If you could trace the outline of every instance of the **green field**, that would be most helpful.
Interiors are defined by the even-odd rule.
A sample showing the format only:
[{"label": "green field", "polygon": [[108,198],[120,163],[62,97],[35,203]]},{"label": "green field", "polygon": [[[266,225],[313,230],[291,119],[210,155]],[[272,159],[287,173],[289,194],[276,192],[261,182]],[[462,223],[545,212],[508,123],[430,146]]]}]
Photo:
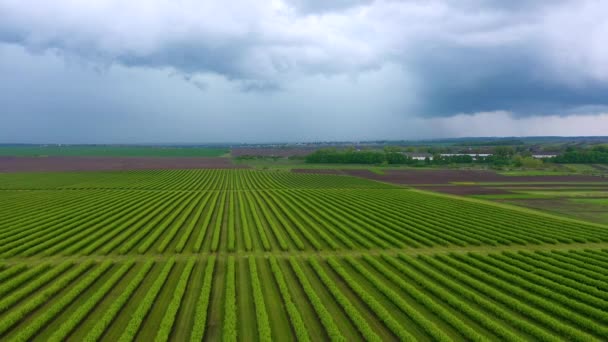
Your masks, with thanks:
[{"label": "green field", "polygon": [[227,149],[212,148],[202,147],[180,147],[126,146],[80,145],[74,145],[58,146],[53,145],[49,146],[0,146],[0,156],[36,157],[59,156],[68,156],[109,157],[217,157],[225,155],[230,151]]},{"label": "green field", "polygon": [[604,186],[583,184],[577,185],[564,186],[565,184],[555,184],[551,186],[536,186],[532,184],[525,187],[496,186],[493,188],[511,191],[511,193],[503,194],[475,195],[471,196],[481,199],[491,200],[544,211],[557,215],[603,224],[608,224],[608,189],[604,182]]},{"label": "green field", "polygon": [[439,340],[443,341],[604,340],[608,332],[608,227],[486,202],[429,193],[348,176],[299,174],[282,171],[236,170],[175,170],[155,171],[0,174],[0,340],[13,341],[167,341],[276,341]]}]

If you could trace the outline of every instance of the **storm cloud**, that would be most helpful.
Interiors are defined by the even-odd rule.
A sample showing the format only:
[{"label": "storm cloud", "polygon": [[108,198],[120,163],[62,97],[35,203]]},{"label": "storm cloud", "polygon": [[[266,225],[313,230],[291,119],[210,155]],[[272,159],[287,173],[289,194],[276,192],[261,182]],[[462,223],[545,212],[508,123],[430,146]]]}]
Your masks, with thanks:
[{"label": "storm cloud", "polygon": [[[0,69],[6,73],[0,79],[1,99],[12,122],[18,122],[16,114],[102,117],[99,112],[128,121],[147,114],[153,121],[164,115],[157,108],[171,108],[173,117],[191,120],[247,121],[253,117],[287,125],[307,120],[311,110],[317,111],[312,117],[350,119],[353,135],[375,137],[398,135],[391,126],[395,120],[406,123],[401,132],[406,136],[415,121],[422,127],[425,118],[443,118],[480,113],[507,113],[514,118],[544,116],[548,119],[576,115],[600,116],[608,111],[608,45],[604,44],[608,33],[608,2],[591,0],[551,1],[432,0],[428,1],[362,0],[319,1],[315,0],[251,1],[134,1],[101,0],[81,1],[58,0],[53,2],[0,0]],[[117,90],[140,86],[139,95],[152,103],[126,97]],[[39,106],[27,102],[25,93],[40,90]],[[298,139],[331,137],[321,131],[301,133]],[[285,127],[276,127],[268,140],[279,139]],[[244,105],[208,106],[222,101],[239,102]],[[413,133],[442,134],[431,130],[413,129]],[[157,86],[141,86],[153,77]],[[40,88],[55,92],[51,100]],[[178,88],[182,93],[166,99],[166,93],[175,94]],[[68,94],[79,93],[78,100]],[[377,131],[361,133],[372,127]],[[165,106],[153,104],[162,100]]]}]

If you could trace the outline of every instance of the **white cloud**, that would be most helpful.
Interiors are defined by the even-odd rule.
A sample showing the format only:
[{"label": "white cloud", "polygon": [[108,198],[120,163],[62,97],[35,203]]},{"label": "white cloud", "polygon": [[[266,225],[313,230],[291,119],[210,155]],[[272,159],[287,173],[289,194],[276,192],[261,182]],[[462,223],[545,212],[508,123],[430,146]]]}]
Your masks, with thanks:
[{"label": "white cloud", "polygon": [[[27,0],[0,0],[0,39],[16,41],[31,49],[57,48],[67,53],[119,63],[170,66],[190,72],[215,72],[233,78],[277,79],[287,74],[302,73],[352,73],[397,61],[407,65],[413,54],[444,53],[446,48],[482,48],[526,44],[542,44],[550,61],[555,57],[597,79],[608,80],[605,45],[602,38],[608,34],[608,23],[604,17],[608,7],[605,2],[589,0],[549,3],[545,6],[505,6],[482,0],[454,1],[446,0],[416,1],[357,1],[343,0],[329,7],[318,1],[267,1],[241,0],[232,2],[184,0],[179,1],[157,0],[95,0],[83,1],[61,0],[46,2]],[[321,10],[303,13],[297,11],[302,7]]]},{"label": "white cloud", "polygon": [[[101,0],[73,1],[0,0],[0,100],[7,115],[21,130],[11,128],[4,136],[17,137],[29,128],[25,121],[45,123],[35,129],[42,142],[54,126],[53,137],[72,136],[74,140],[85,139],[136,141],[187,139],[191,141],[234,140],[404,139],[460,135],[605,134],[608,99],[608,49],[603,41],[608,34],[608,2],[591,0],[528,1],[476,0],[340,0],[336,2],[313,0],[230,1],[166,0]],[[479,114],[446,118],[462,112]],[[562,116],[534,117],[554,113]]]}]

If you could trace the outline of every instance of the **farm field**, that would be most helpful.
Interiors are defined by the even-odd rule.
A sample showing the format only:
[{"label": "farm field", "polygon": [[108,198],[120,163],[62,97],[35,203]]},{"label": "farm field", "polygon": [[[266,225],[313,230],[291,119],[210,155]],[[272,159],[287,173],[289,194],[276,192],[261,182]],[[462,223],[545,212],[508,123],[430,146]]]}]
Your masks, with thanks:
[{"label": "farm field", "polygon": [[162,169],[180,170],[185,169],[242,168],[246,168],[246,165],[237,165],[232,163],[231,159],[220,157],[97,157],[61,156],[39,157],[26,157],[0,156],[0,173],[54,172],[99,171],[151,170]]},{"label": "farm field", "polygon": [[529,188],[517,188],[506,194],[477,195],[474,197],[531,208],[569,217],[602,224],[608,224],[608,187],[574,187],[565,188],[561,187],[553,188],[548,186],[543,189]]},{"label": "farm field", "polygon": [[253,341],[290,340],[313,341],[402,340],[483,341],[558,340],[601,341],[608,335],[608,227],[479,200],[431,193],[351,176],[270,171],[218,170],[140,170],[134,171],[0,174],[0,340],[13,341],[169,341]]},{"label": "farm field", "polygon": [[229,150],[221,148],[195,147],[165,147],[145,146],[91,145],[47,146],[0,146],[0,156],[37,157],[43,156],[44,157],[52,156],[75,157],[83,156],[90,157],[219,157],[228,153]]}]

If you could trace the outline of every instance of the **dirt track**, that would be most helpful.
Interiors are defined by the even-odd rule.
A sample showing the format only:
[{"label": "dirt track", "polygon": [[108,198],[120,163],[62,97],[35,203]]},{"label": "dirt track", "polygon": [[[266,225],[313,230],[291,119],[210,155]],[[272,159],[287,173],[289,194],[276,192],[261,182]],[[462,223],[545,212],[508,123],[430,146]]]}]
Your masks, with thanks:
[{"label": "dirt track", "polygon": [[0,157],[0,172],[27,172],[50,171],[96,171],[119,170],[162,169],[192,169],[225,168],[246,168],[246,166],[240,165],[233,165],[230,159],[226,158],[200,158],[180,157],[176,158],[166,157],[39,157]]}]

